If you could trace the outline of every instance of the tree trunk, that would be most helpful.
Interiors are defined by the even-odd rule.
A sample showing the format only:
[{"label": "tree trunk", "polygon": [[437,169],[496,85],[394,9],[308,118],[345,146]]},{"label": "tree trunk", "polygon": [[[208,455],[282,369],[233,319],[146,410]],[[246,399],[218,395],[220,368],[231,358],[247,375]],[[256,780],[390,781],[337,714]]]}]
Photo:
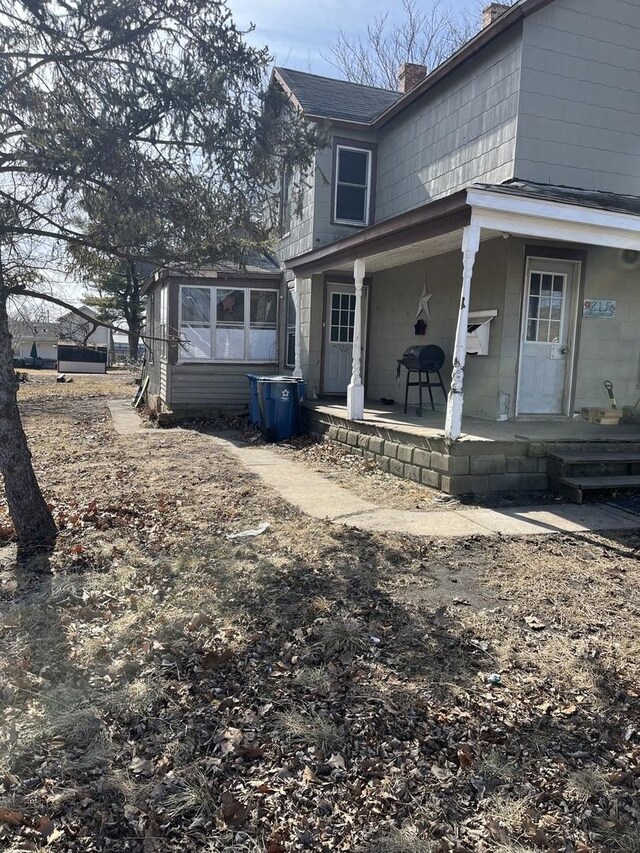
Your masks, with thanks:
[{"label": "tree trunk", "polygon": [[125,299],[127,309],[125,313],[128,325],[128,333],[129,355],[131,360],[137,361],[141,329],[140,290],[140,284],[137,270],[135,262],[132,261],[127,264],[127,291]]},{"label": "tree trunk", "polygon": [[140,329],[130,326],[128,332],[129,356],[131,360],[138,361],[138,350],[140,338]]},{"label": "tree trunk", "polygon": [[57,532],[53,518],[42,494],[32,466],[31,456],[21,421],[17,401],[18,382],[13,369],[11,339],[9,331],[6,299],[8,294],[0,283],[0,471],[3,475],[9,512],[16,531],[19,558],[38,553],[51,553],[55,544]]}]

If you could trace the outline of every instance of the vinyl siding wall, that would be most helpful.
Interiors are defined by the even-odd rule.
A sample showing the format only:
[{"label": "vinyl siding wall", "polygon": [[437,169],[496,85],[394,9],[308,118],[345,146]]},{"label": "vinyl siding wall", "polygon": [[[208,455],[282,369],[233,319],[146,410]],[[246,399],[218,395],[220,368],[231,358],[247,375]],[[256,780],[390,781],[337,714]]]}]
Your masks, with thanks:
[{"label": "vinyl siding wall", "polygon": [[515,170],[517,177],[533,181],[627,194],[640,195],[640,0],[558,0],[524,21],[520,108]]},{"label": "vinyl siding wall", "polygon": [[579,410],[583,406],[607,406],[607,398],[603,383],[607,379],[613,380],[618,406],[635,404],[640,395],[640,268],[626,269],[620,265],[620,253],[616,250],[594,247],[590,247],[587,258],[584,297],[595,299],[615,299],[617,303],[616,318],[609,319],[580,318],[577,380],[575,392],[575,408]]},{"label": "vinyl siding wall", "polygon": [[381,131],[376,192],[376,221],[383,220],[459,190],[476,181],[502,182],[513,177],[516,140],[521,54],[521,27],[518,26],[448,77]]},{"label": "vinyl siding wall", "polygon": [[278,254],[281,261],[285,261],[290,258],[311,250],[313,246],[314,212],[315,204],[315,190],[317,182],[317,155],[302,185],[302,200],[300,214],[296,213],[296,202],[294,201],[289,230],[280,241]]},{"label": "vinyl siding wall", "polygon": [[[450,384],[454,343],[462,277],[462,252],[453,252],[401,267],[374,274],[371,291],[368,359],[367,398],[373,400],[385,397],[404,403],[406,372],[402,367],[399,384],[396,379],[397,360],[408,346],[434,344],[442,348],[445,354],[445,363],[441,372],[447,391]],[[468,356],[465,374],[465,414],[495,420],[500,414],[500,378],[508,251],[507,240],[497,239],[482,244],[476,262],[471,294],[470,311],[498,309],[498,316],[491,323],[490,351],[488,356]],[[430,301],[431,319],[427,321],[427,334],[423,337],[414,335],[417,304],[425,281],[433,295]],[[441,389],[434,389],[434,398],[438,408],[444,409],[446,401]],[[418,398],[418,388],[410,389],[410,409],[415,408]],[[424,388],[423,395],[428,408],[428,391]]]},{"label": "vinyl siding wall", "polygon": [[249,391],[247,372],[262,375],[274,375],[278,373],[278,364],[193,364],[183,363],[167,366],[170,376],[171,385],[170,408],[177,413],[211,413],[218,409],[231,409],[240,411],[248,407]]}]

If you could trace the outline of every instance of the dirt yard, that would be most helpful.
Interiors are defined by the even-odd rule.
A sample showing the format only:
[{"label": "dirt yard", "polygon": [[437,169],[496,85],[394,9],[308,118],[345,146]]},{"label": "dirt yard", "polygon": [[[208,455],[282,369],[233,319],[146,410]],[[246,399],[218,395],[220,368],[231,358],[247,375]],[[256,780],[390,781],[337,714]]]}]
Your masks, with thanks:
[{"label": "dirt yard", "polygon": [[[306,518],[269,491],[201,433],[189,430],[153,430],[123,439],[113,432],[104,399],[134,396],[129,377],[75,378],[71,385],[55,385],[53,374],[40,374],[19,391],[37,472],[61,531],[49,576],[16,569],[8,519],[3,515],[0,582],[0,847],[10,851],[260,853],[354,851],[377,853],[640,853],[640,752],[639,533],[439,541],[371,534]],[[270,528],[257,538],[226,538],[263,522]]]}]

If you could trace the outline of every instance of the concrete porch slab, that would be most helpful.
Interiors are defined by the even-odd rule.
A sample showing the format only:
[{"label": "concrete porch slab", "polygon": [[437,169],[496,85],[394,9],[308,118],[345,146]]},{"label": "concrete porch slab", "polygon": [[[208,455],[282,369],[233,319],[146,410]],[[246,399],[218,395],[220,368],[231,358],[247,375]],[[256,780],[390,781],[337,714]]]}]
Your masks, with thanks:
[{"label": "concrete porch slab", "polygon": [[[554,419],[535,419],[519,418],[515,420],[499,422],[464,416],[462,426],[464,431],[458,443],[511,442],[640,442],[640,424],[601,425],[568,418]],[[426,408],[421,416],[415,414],[415,407],[410,407],[406,415],[400,405],[385,406],[371,401],[366,401],[363,421],[349,421],[350,428],[367,427],[385,428],[411,436],[431,438],[443,438],[446,412],[444,406],[436,405],[436,411]],[[306,401],[303,405],[306,409],[336,420],[347,420],[346,406],[342,401],[318,400]]]}]

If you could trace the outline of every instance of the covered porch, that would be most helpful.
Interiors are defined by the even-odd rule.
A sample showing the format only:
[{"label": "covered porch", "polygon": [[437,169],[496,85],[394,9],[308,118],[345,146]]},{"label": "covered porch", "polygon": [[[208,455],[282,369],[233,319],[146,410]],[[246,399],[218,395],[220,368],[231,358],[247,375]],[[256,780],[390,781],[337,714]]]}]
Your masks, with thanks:
[{"label": "covered porch", "polygon": [[[640,392],[640,199],[513,183],[503,186],[478,186],[370,228],[289,262],[298,309],[296,325],[296,373],[305,377],[312,401],[309,418],[337,418],[341,392],[345,399],[344,420],[364,436],[377,428],[438,443],[438,452],[453,458],[463,455],[459,445],[473,446],[474,456],[503,441],[519,448],[515,456],[524,455],[522,444],[565,442],[629,444],[640,439],[636,426],[607,428],[580,420],[583,407],[606,407],[610,404],[602,383],[612,380],[621,405],[634,405]],[[404,401],[405,374],[396,382],[396,364],[407,345],[432,344],[442,350],[444,389],[434,389],[436,411],[432,413],[428,400],[421,417],[415,416],[416,398],[412,388],[407,409],[384,405],[379,400]],[[539,464],[506,462],[501,474],[530,474],[524,486],[543,488]],[[334,365],[326,354],[333,351],[341,353],[344,387],[326,378]],[[479,317],[488,320],[484,346],[474,348],[472,332]],[[497,486],[496,479],[465,482],[471,492]],[[439,477],[438,486],[448,491],[451,484]],[[506,489],[516,482],[501,480]]]}]

